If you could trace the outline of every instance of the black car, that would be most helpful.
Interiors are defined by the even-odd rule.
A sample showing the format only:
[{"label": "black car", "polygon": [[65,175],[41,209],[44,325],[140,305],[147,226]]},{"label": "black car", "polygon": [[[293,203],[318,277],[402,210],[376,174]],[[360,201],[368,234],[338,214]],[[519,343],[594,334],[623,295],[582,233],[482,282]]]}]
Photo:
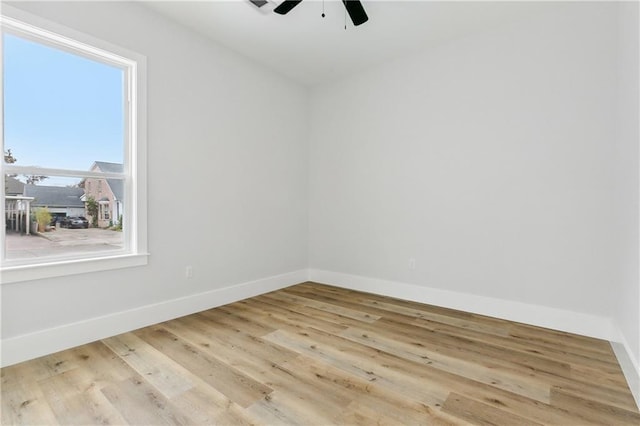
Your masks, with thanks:
[{"label": "black car", "polygon": [[64,217],[60,222],[60,226],[64,228],[88,228],[89,224],[88,220],[84,217]]}]

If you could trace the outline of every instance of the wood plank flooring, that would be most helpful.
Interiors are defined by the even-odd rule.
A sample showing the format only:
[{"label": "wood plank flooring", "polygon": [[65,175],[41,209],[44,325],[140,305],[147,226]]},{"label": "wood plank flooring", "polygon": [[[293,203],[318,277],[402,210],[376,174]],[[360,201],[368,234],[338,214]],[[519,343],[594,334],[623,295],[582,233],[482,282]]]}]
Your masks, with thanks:
[{"label": "wood plank flooring", "polygon": [[1,416],[2,425],[105,424],[170,425],[212,424],[231,425],[266,424],[327,425],[332,424],[451,425],[640,425],[640,415],[608,342],[427,305],[312,283],[306,283],[110,338],[2,369]]}]

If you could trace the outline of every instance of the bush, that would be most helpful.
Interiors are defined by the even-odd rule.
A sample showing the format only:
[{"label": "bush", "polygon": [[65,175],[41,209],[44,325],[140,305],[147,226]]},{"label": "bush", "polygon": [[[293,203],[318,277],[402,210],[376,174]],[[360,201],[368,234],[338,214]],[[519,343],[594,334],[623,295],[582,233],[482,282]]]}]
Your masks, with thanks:
[{"label": "bush", "polygon": [[36,221],[38,222],[39,226],[39,228],[44,230],[44,228],[50,224],[52,217],[51,213],[49,211],[46,207],[44,207],[36,209],[35,214]]},{"label": "bush", "polygon": [[97,201],[93,197],[89,196],[86,202],[86,205],[87,215],[90,216],[91,222],[92,227],[97,227],[98,225],[98,212],[99,206]]}]

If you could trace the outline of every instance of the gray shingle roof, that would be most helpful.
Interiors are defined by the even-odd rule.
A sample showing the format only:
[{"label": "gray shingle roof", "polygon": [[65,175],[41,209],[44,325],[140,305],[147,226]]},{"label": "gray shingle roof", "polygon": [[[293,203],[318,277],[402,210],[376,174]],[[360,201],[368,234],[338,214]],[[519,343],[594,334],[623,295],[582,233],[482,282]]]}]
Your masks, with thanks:
[{"label": "gray shingle roof", "polygon": [[105,173],[122,173],[123,171],[123,164],[117,163],[104,162],[100,161],[95,161],[95,164],[100,170],[101,171]]},{"label": "gray shingle roof", "polygon": [[17,179],[7,176],[5,182],[5,187],[6,195],[23,195],[24,188],[25,184]]},{"label": "gray shingle roof", "polygon": [[[100,171],[107,173],[123,173],[123,164],[106,162],[96,161],[94,166],[97,166]],[[117,200],[123,200],[124,196],[124,192],[123,181],[118,179],[106,179],[106,180],[114,195]]]},{"label": "gray shingle roof", "polygon": [[122,180],[114,179],[107,179],[107,182],[117,200],[123,200],[124,197],[123,182]]},{"label": "gray shingle roof", "polygon": [[24,185],[24,196],[34,197],[34,201],[32,202],[32,206],[61,207],[71,207],[84,208],[84,203],[80,200],[84,193],[83,188],[49,186],[29,185]]}]

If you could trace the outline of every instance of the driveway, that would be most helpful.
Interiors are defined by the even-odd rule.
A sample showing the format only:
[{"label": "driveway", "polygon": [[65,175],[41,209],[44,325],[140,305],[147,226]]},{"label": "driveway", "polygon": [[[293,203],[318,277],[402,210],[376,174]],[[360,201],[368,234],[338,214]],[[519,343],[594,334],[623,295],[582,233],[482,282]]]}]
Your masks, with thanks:
[{"label": "driveway", "polygon": [[6,232],[7,259],[21,259],[57,255],[63,255],[119,249],[123,247],[123,232],[95,228],[83,229],[68,229],[61,228],[36,235],[21,235],[17,233]]}]

